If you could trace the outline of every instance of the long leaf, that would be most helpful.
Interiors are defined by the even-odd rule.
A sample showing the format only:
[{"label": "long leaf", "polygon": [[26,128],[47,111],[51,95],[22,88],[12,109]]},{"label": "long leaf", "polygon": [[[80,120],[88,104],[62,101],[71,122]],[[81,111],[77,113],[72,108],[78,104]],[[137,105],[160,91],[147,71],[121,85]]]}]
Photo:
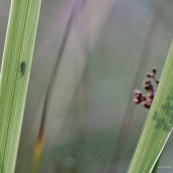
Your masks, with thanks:
[{"label": "long leaf", "polygon": [[41,0],[12,0],[11,5],[10,14],[5,45],[1,70],[0,89],[0,173],[12,173],[14,172],[20,135],[24,109],[27,91],[32,60],[35,41],[37,27],[38,23],[39,13],[41,4]]},{"label": "long leaf", "polygon": [[161,77],[158,89],[155,97],[151,107],[141,136],[135,153],[128,171],[128,173],[147,173],[151,172],[153,167],[161,153],[168,138],[171,132],[173,124],[173,44],[172,42],[168,55]]}]

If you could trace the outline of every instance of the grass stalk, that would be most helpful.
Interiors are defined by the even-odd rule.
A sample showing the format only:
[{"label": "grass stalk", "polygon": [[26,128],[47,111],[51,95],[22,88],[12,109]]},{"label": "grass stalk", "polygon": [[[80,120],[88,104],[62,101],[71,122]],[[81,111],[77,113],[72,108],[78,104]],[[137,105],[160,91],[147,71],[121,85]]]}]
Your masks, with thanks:
[{"label": "grass stalk", "polygon": [[138,173],[138,172],[142,173],[151,172],[161,153],[167,141],[172,129],[173,123],[173,112],[172,114],[173,108],[173,70],[172,72],[173,66],[173,42],[172,42],[165,65],[164,66],[159,85],[151,107],[141,136],[136,150],[129,168],[128,173]]},{"label": "grass stalk", "polygon": [[33,160],[32,164],[32,168],[31,172],[33,173],[37,173],[39,170],[39,165],[41,157],[42,151],[44,144],[44,136],[45,126],[47,114],[49,102],[52,95],[52,90],[53,92],[54,85],[58,71],[63,55],[66,46],[67,40],[68,40],[72,25],[73,25],[74,19],[76,15],[75,9],[76,9],[77,0],[74,0],[74,2],[71,13],[68,20],[67,25],[65,30],[60,48],[57,55],[56,61],[53,68],[49,82],[48,86],[43,103],[43,107],[41,115],[41,121],[39,126],[39,130],[37,140],[34,149]]},{"label": "grass stalk", "polygon": [[28,85],[31,66],[35,42],[37,28],[41,4],[41,0],[12,0],[11,3],[10,13],[5,44],[5,45],[1,70],[0,87],[0,173],[13,173],[15,169],[15,165],[16,161],[20,135],[26,98]]},{"label": "grass stalk", "polygon": [[115,173],[117,172],[117,168],[119,164],[120,159],[123,148],[123,145],[127,136],[127,135],[131,122],[135,108],[135,106],[133,102],[132,103],[133,97],[132,93],[135,88],[140,85],[139,82],[141,81],[140,79],[144,73],[147,67],[149,59],[149,55],[151,47],[151,43],[153,35],[154,32],[157,25],[157,22],[160,17],[161,11],[165,5],[167,1],[164,1],[166,2],[160,4],[158,8],[156,10],[153,16],[148,29],[146,38],[145,39],[144,45],[138,65],[135,76],[130,92],[127,105],[125,111],[124,118],[120,129],[120,133],[118,136],[117,142],[115,148],[113,159],[111,165],[109,169],[109,173]]}]

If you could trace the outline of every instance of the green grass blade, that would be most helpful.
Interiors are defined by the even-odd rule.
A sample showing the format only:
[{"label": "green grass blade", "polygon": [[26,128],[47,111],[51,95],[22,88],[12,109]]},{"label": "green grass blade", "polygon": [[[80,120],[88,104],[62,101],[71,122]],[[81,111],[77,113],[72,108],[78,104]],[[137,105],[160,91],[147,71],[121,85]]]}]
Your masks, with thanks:
[{"label": "green grass blade", "polygon": [[151,173],[157,173],[158,172],[158,168],[161,156],[160,156],[156,163],[155,164],[153,169]]},{"label": "green grass blade", "polygon": [[128,173],[146,173],[151,172],[167,140],[171,132],[173,124],[173,44],[172,42],[168,55],[161,77],[158,89],[155,97],[151,107],[141,136],[136,150],[129,168]]},{"label": "green grass blade", "polygon": [[32,60],[34,47],[37,28],[40,9],[41,4],[41,0],[12,0],[9,20],[5,45],[1,70],[0,87],[0,173],[12,173],[14,172],[17,153],[19,142],[22,121],[27,91]]}]

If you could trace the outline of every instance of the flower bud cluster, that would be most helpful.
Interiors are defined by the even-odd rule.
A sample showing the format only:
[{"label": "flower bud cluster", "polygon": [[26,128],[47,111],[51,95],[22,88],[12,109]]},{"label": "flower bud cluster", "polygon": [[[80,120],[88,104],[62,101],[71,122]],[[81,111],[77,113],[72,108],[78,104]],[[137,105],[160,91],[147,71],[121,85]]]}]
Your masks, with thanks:
[{"label": "flower bud cluster", "polygon": [[160,80],[156,79],[156,75],[157,71],[156,68],[153,68],[151,72],[152,73],[147,73],[146,77],[148,78],[148,79],[144,81],[143,85],[146,92],[145,96],[140,90],[134,90],[134,97],[135,95],[134,102],[136,104],[142,104],[144,107],[149,109],[150,108],[154,97],[156,92],[157,86],[158,88],[159,81]]}]

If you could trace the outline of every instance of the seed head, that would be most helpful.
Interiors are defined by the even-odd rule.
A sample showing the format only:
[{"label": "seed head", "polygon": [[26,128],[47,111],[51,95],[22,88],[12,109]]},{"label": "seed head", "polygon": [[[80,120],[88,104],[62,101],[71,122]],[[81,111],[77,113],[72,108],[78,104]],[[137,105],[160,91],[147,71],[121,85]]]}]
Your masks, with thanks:
[{"label": "seed head", "polygon": [[134,102],[135,104],[139,104],[141,103],[144,107],[148,109],[150,108],[156,92],[159,82],[159,81],[160,80],[156,79],[156,75],[157,71],[155,67],[154,66],[151,72],[152,73],[147,73],[146,77],[149,78],[144,81],[143,86],[146,92],[146,96],[145,94],[144,96],[140,90],[134,90],[134,97],[135,95]]}]

